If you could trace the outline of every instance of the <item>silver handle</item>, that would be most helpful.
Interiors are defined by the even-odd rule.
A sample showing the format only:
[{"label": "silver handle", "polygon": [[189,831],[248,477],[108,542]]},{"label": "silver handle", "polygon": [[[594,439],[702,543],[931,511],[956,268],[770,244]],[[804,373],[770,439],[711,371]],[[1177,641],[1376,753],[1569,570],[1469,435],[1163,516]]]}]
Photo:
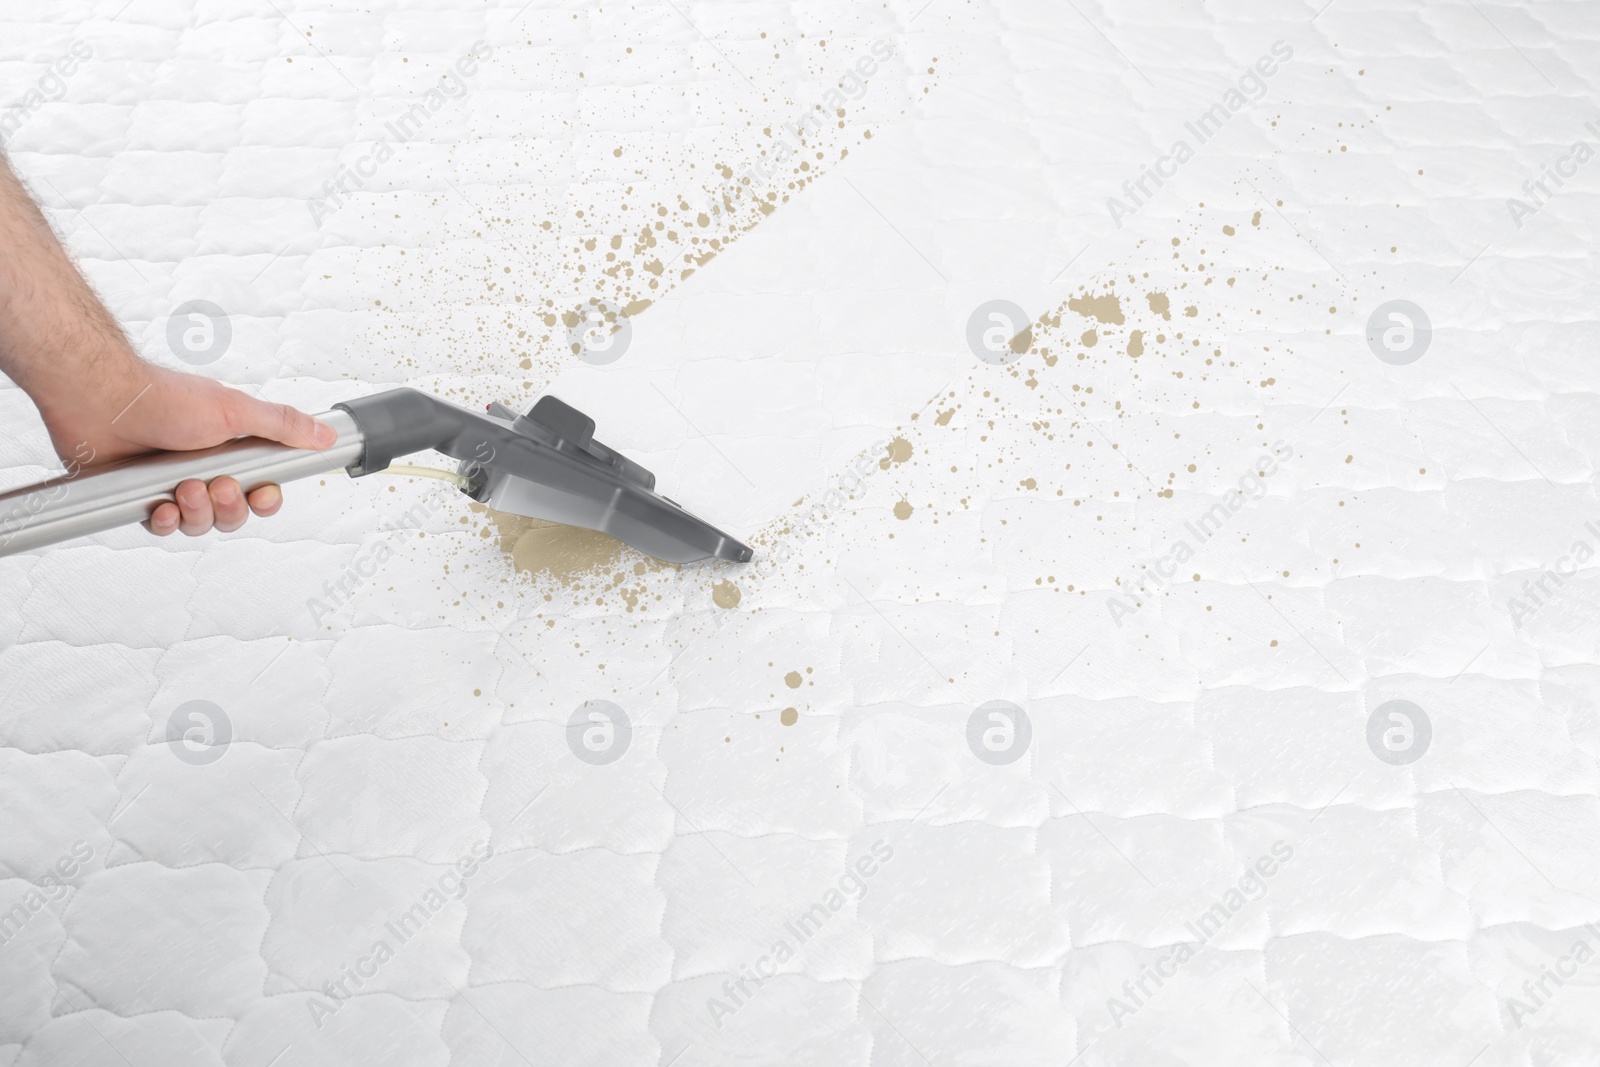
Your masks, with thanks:
[{"label": "silver handle", "polygon": [[58,476],[0,494],[0,556],[14,554],[146,520],[159,503],[173,500],[176,485],[191,478],[206,481],[226,475],[236,478],[245,492],[318,474],[337,473],[361,458],[364,437],[354,418],[346,411],[334,410],[316,416],[337,431],[337,442],[327,450],[298,449],[248,436],[205,450],[157,453],[106,466]]}]

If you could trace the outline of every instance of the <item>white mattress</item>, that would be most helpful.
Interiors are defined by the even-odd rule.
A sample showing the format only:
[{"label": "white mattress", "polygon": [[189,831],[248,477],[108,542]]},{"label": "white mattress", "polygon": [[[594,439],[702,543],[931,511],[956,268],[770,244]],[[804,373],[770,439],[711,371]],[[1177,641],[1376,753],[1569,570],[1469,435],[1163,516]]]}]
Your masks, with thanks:
[{"label": "white mattress", "polygon": [[[165,338],[173,308],[208,299],[230,315],[231,347],[198,372],[310,409],[404,382],[471,404],[558,392],[687,506],[756,546],[757,564],[662,568],[579,541],[555,568],[529,540],[516,571],[497,531],[442,483],[336,475],[291,486],[282,517],[227,535],[156,541],[135,528],[0,562],[0,1065],[971,1064],[1589,1064],[1600,1060],[1600,673],[1596,669],[1596,222],[1595,89],[1600,4],[967,0],[373,4],[84,0],[0,10],[0,100],[25,111],[7,148],[97,287],[150,359],[181,367]],[[843,111],[777,174],[777,209],[706,212],[724,164],[735,179],[861,62]],[[24,395],[0,391],[4,485],[35,481],[55,462]],[[626,351],[575,358],[558,315],[594,299],[632,310]],[[968,348],[974,309],[1000,298],[1041,319],[1020,357]],[[611,763],[577,758],[568,721],[595,700],[627,715],[629,746]],[[1367,343],[1369,317],[1392,299],[1420,306],[1434,331],[1420,359]],[[1389,752],[1390,700],[1421,708],[1432,732]],[[60,85],[43,79],[76,40],[93,51]],[[210,720],[213,748],[168,740]],[[474,74],[438,81],[481,41]]]}]

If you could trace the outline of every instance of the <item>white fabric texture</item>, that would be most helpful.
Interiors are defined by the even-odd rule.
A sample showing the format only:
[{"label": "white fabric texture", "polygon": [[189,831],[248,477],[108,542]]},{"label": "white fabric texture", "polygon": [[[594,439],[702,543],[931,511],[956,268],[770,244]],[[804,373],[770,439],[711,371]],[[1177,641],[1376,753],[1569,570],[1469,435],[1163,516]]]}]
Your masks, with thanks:
[{"label": "white fabric texture", "polygon": [[[0,8],[0,122],[8,155],[143,354],[309,410],[403,383],[477,406],[555,393],[596,419],[599,438],[656,471],[663,492],[756,548],[756,563],[661,567],[624,551],[548,566],[440,482],[334,474],[288,486],[283,514],[227,535],[159,540],[131,528],[0,561],[0,1067],[612,1064],[1433,1064],[1513,1067],[1600,1062],[1600,774],[1596,313],[1599,3],[909,0],[374,1],[359,8],[307,0],[10,0]],[[0,485],[38,481],[56,462],[26,396],[0,390]],[[228,344],[210,361],[174,348],[196,300],[225,312]]]}]

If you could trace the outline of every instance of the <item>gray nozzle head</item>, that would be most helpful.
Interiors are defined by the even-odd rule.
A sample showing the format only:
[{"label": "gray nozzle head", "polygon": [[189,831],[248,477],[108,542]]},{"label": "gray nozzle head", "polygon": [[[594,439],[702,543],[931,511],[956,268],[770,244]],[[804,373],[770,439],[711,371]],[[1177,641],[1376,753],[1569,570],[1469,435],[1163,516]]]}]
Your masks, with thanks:
[{"label": "gray nozzle head", "polygon": [[495,510],[603,532],[653,557],[677,564],[713,558],[742,563],[753,559],[753,550],[656,492],[653,473],[594,439],[595,421],[551,395],[541,398],[525,416],[493,403],[484,415],[405,387],[337,405],[354,417],[364,434],[364,451],[349,472],[357,476],[382,470],[398,457],[431,447],[461,461],[460,472],[473,480],[467,496]]}]

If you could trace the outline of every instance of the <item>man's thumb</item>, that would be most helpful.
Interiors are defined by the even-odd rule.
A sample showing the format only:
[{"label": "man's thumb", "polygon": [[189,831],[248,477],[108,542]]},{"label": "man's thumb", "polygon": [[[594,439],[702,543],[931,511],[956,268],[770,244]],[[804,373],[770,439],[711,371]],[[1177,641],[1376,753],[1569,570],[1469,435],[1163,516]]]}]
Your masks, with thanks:
[{"label": "man's thumb", "polygon": [[233,424],[239,432],[264,438],[298,448],[322,450],[332,446],[337,439],[337,433],[332,427],[291,406],[263,401],[239,393]]}]

